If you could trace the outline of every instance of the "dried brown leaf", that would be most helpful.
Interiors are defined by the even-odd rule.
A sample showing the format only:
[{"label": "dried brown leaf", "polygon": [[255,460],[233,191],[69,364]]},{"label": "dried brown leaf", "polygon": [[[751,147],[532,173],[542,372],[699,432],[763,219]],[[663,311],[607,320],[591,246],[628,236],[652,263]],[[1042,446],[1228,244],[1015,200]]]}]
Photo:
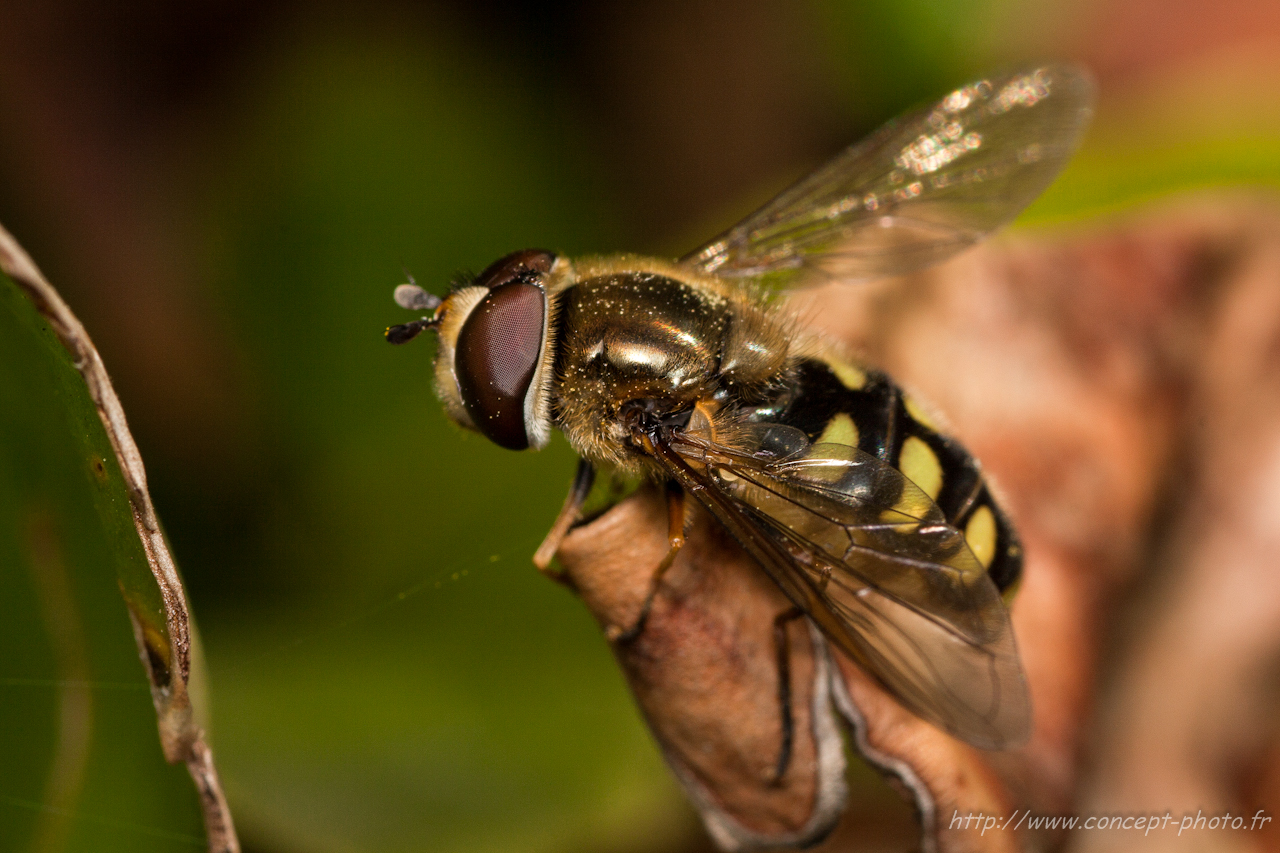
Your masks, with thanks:
[{"label": "dried brown leaf", "polygon": [[[1280,538],[1280,208],[1273,199],[1207,196],[1069,230],[1009,237],[921,275],[866,287],[828,287],[801,294],[793,306],[815,328],[844,343],[933,404],[953,433],[982,461],[1024,539],[1026,578],[1011,611],[1034,702],[1034,737],[1021,749],[993,754],[968,747],[907,713],[853,663],[830,651],[841,677],[830,681],[836,708],[857,727],[857,746],[917,805],[926,850],[985,851],[1064,845],[1085,849],[1179,848],[1277,849],[1276,822],[1217,835],[1175,832],[1183,813],[1277,809],[1280,739],[1274,711],[1280,690],[1280,595],[1274,570]],[[815,838],[843,809],[843,786],[820,756],[830,729],[818,671],[827,653],[795,630],[796,758],[780,785],[769,780],[780,742],[771,620],[788,603],[724,532],[701,513],[638,641],[614,649],[662,748],[722,846],[743,848]],[[665,516],[658,495],[643,491],[567,537],[559,554],[571,580],[603,627],[630,625],[666,546]],[[1031,827],[1026,817],[1166,814],[1174,824],[1147,834],[1130,829],[1077,833]],[[823,849],[845,849],[839,831]]]}]

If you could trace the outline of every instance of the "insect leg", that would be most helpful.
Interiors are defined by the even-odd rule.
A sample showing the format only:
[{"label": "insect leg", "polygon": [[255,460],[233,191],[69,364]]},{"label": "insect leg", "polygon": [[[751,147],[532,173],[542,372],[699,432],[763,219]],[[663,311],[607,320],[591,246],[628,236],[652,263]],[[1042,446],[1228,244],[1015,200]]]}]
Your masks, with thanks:
[{"label": "insect leg", "polygon": [[790,668],[790,642],[787,628],[791,622],[806,615],[799,607],[792,607],[775,617],[773,626],[775,646],[777,657],[778,683],[777,694],[779,700],[782,738],[779,757],[771,784],[780,786],[790,762],[794,738],[794,722],[792,712]]},{"label": "insect leg", "polygon": [[650,582],[650,587],[635,623],[629,629],[623,630],[611,625],[606,632],[606,636],[611,640],[621,643],[629,643],[639,637],[643,630],[663,577],[669,569],[685,543],[684,527],[685,505],[685,492],[675,481],[668,481],[666,485],[666,494],[668,510],[668,528],[669,550],[655,571]]},{"label": "insect leg", "polygon": [[533,561],[538,570],[552,579],[564,583],[565,579],[562,573],[551,569],[550,565],[561,543],[579,517],[583,506],[593,486],[596,472],[593,466],[584,459],[580,459],[573,483],[562,507],[552,527],[534,555]]}]

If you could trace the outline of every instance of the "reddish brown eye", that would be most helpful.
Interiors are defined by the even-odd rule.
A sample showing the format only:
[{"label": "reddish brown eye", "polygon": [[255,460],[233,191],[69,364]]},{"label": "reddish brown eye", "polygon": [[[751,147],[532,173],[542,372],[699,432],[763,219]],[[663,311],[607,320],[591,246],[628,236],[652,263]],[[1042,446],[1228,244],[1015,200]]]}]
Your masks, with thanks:
[{"label": "reddish brown eye", "polygon": [[479,286],[492,288],[519,279],[529,279],[538,278],[550,271],[556,256],[547,250],[537,249],[526,249],[509,254],[492,263],[477,276],[474,283]]},{"label": "reddish brown eye", "polygon": [[493,287],[472,310],[459,333],[456,346],[455,367],[459,390],[464,407],[478,430],[501,447],[518,450],[527,448],[530,443],[526,422],[526,402],[531,393],[538,393],[531,386],[541,352],[547,311],[547,297],[540,284],[527,283],[518,279]]}]

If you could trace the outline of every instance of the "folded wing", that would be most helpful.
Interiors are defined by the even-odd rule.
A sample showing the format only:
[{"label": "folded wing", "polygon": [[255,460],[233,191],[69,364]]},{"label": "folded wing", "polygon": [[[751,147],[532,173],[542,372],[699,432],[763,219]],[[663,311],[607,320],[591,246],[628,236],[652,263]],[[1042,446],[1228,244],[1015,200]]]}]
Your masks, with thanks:
[{"label": "folded wing", "polygon": [[656,454],[679,483],[698,498],[759,562],[794,603],[806,611],[830,641],[865,668],[913,712],[975,746],[997,749],[1017,745],[1030,734],[1030,703],[1007,612],[995,586],[958,531],[949,525],[930,498],[896,469],[859,449],[840,444],[809,445],[799,431],[779,425],[754,425],[729,448],[695,435],[677,434],[657,443]]}]

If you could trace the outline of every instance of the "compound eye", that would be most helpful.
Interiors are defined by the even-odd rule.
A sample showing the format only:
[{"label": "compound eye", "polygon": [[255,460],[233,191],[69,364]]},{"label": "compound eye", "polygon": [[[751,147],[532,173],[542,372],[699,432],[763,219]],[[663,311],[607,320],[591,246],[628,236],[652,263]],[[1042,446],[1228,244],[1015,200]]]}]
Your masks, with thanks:
[{"label": "compound eye", "polygon": [[478,275],[474,283],[479,286],[493,288],[517,280],[531,283],[549,272],[556,259],[554,253],[540,249],[527,249],[512,253],[494,262]]},{"label": "compound eye", "polygon": [[548,309],[547,297],[540,284],[527,283],[518,275],[514,281],[493,286],[469,314],[459,333],[456,346],[455,367],[459,391],[464,407],[477,429],[496,444],[512,450],[526,449],[531,442],[526,422],[527,400],[539,390],[531,387],[542,349]]}]

